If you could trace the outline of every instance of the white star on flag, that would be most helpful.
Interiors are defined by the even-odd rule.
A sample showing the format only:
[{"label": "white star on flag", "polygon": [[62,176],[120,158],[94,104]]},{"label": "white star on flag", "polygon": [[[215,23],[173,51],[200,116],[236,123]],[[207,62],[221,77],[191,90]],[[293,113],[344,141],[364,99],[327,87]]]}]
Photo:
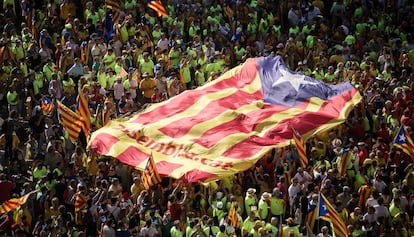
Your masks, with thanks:
[{"label": "white star on flag", "polygon": [[304,84],[312,85],[316,85],[317,83],[305,80],[305,75],[301,74],[293,74],[282,68],[279,70],[282,75],[279,79],[272,84],[272,88],[273,87],[279,86],[278,85],[286,82],[290,83],[297,93],[301,85],[306,85]]},{"label": "white star on flag", "polygon": [[407,141],[406,140],[406,138],[404,134],[402,134],[399,136],[399,140],[403,142]]}]

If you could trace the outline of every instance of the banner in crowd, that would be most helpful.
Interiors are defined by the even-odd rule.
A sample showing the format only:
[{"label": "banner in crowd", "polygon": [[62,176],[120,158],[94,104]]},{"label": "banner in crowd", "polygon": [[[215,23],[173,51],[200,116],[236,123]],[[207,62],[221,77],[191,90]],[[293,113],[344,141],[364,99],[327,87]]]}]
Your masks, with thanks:
[{"label": "banner in crowd", "polygon": [[292,126],[302,135],[303,139],[336,126],[344,121],[350,112],[361,99],[359,92],[348,82],[330,86],[318,80],[290,71],[279,56],[248,59],[245,63],[230,70],[214,81],[194,90],[189,90],[164,102],[153,105],[127,120],[117,120],[109,122],[106,126],[94,132],[89,143],[89,149],[101,155],[111,156],[140,170],[144,170],[148,157],[152,153],[157,169],[161,176],[167,176],[189,182],[206,182],[243,171],[251,167],[262,157],[273,148],[286,146],[292,142]]}]

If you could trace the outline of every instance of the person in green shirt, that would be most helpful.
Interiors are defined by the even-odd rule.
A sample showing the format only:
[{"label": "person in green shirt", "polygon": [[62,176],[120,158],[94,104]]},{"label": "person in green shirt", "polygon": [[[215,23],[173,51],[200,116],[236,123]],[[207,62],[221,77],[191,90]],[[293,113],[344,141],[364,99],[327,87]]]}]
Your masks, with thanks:
[{"label": "person in green shirt", "polygon": [[273,236],[275,236],[276,233],[278,233],[278,226],[277,228],[278,218],[276,217],[272,217],[270,223],[266,223],[266,225],[264,227],[267,232],[268,233],[269,233]]},{"label": "person in green shirt", "polygon": [[225,225],[221,225],[219,228],[219,231],[216,235],[216,237],[228,237],[228,235],[226,233],[226,227]]},{"label": "person in green shirt", "polygon": [[291,233],[293,233],[293,236],[297,237],[302,236],[299,231],[299,226],[295,224],[293,218],[289,217],[287,221],[287,226],[284,226],[283,229],[283,237],[287,237],[292,236]]},{"label": "person in green shirt", "polygon": [[204,232],[206,236],[217,236],[215,235],[220,232],[219,227],[213,225],[214,223],[213,219],[211,218],[209,219],[208,219],[206,224],[203,228],[203,232]]},{"label": "person in green shirt", "polygon": [[390,216],[394,218],[395,216],[401,212],[400,205],[400,198],[397,197],[396,199],[395,197],[389,208],[389,210]]},{"label": "person in green shirt", "polygon": [[16,110],[17,110],[17,105],[19,100],[18,99],[18,94],[16,90],[16,87],[14,83],[12,83],[11,87],[10,85],[10,90],[8,91],[6,96],[8,104],[8,107],[9,111]]},{"label": "person in green shirt", "polygon": [[271,195],[269,193],[265,192],[264,192],[261,197],[258,204],[258,210],[259,216],[261,220],[266,220],[269,214],[270,202]]},{"label": "person in green shirt", "polygon": [[249,215],[245,220],[242,225],[242,236],[245,236],[246,234],[251,232],[255,223],[256,219],[255,212],[251,211],[249,214]]},{"label": "person in green shirt", "polygon": [[147,52],[145,52],[142,54],[143,58],[140,62],[139,60],[139,71],[142,73],[147,72],[151,78],[152,77],[154,76],[154,68],[155,66],[153,61],[149,58],[149,53]]},{"label": "person in green shirt", "polygon": [[283,194],[280,192],[279,188],[274,188],[273,191],[270,203],[270,212],[271,216],[281,217],[284,213],[284,201],[282,197]]},{"label": "person in green shirt", "polygon": [[183,237],[183,233],[181,229],[181,225],[179,220],[177,220],[174,222],[174,226],[170,229],[170,233],[171,237]]},{"label": "person in green shirt", "polygon": [[47,59],[47,63],[43,66],[43,74],[48,82],[49,82],[54,71],[55,64],[54,64],[52,59],[50,58],[51,59]]},{"label": "person in green shirt", "polygon": [[103,59],[103,63],[104,63],[106,68],[109,68],[114,69],[115,67],[116,61],[115,63],[116,57],[116,56],[114,52],[113,48],[108,48],[108,50],[106,54],[104,55]]}]

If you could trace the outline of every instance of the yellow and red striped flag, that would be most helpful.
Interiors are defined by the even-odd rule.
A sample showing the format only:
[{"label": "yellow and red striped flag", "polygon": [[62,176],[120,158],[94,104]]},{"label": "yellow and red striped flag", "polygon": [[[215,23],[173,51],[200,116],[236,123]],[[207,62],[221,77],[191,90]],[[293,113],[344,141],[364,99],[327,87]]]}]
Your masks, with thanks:
[{"label": "yellow and red striped flag", "polygon": [[306,147],[305,143],[302,138],[297,129],[292,126],[291,126],[293,137],[298,152],[300,163],[303,168],[306,168],[308,164],[308,160],[306,154]]},{"label": "yellow and red striped flag", "polygon": [[87,200],[86,196],[80,193],[77,193],[76,196],[74,206],[75,208],[75,212],[79,212],[80,211],[85,207],[86,207],[87,203]]},{"label": "yellow and red striped flag", "polygon": [[161,103],[154,104],[129,118],[113,120],[104,127],[93,132],[88,145],[89,149],[101,155],[113,157],[124,163],[141,170],[145,169],[148,157],[152,153],[160,175],[182,180],[186,182],[207,182],[219,179],[251,168],[257,161],[274,148],[289,145],[292,140],[292,132],[289,125],[290,124],[307,136],[326,131],[345,121],[349,113],[362,98],[357,89],[348,82],[335,85],[329,85],[322,82],[289,70],[280,57],[250,58],[243,64],[228,71],[215,80],[193,90],[188,90]]},{"label": "yellow and red striped flag", "polygon": [[3,203],[0,207],[0,215],[1,215],[10,211],[12,211],[17,208],[26,203],[31,194],[37,192],[37,189],[26,194],[19,198],[13,198]]},{"label": "yellow and red striped flag", "polygon": [[121,9],[119,3],[119,1],[113,0],[105,0],[105,4],[106,8],[111,9],[112,9],[114,14],[112,18],[113,23],[116,23],[119,19],[121,15]]},{"label": "yellow and red striped flag", "polygon": [[148,8],[149,7],[157,12],[158,16],[167,16],[168,14],[161,1],[159,0],[149,0],[148,4]]},{"label": "yellow and red striped flag", "polygon": [[239,227],[240,229],[240,221],[238,217],[237,212],[235,205],[235,202],[232,202],[230,207],[229,214],[230,225],[234,227]]},{"label": "yellow and red striped flag", "polygon": [[122,67],[119,73],[119,77],[124,78],[128,76],[128,72]]},{"label": "yellow and red striped flag", "polygon": [[349,150],[345,152],[340,156],[340,161],[338,163],[338,171],[340,176],[344,176],[345,175],[347,170],[348,164],[349,163],[351,159],[351,154],[352,154]]},{"label": "yellow and red striped flag", "polygon": [[316,205],[314,206],[312,206],[310,210],[309,209],[306,218],[306,226],[308,230],[308,237],[310,233],[312,237],[313,236],[313,231],[315,224],[315,223],[318,213],[318,209]]},{"label": "yellow and red striped flag", "polygon": [[161,182],[162,181],[154,161],[153,158],[152,154],[151,154],[148,159],[146,167],[142,175],[142,180],[143,184],[146,189],[150,189],[150,187]]},{"label": "yellow and red striped flag", "polygon": [[87,94],[83,91],[85,90],[83,89],[79,91],[79,92],[77,104],[77,112],[82,118],[82,129],[86,137],[88,138],[90,137],[91,127],[91,120],[90,116],[89,103],[87,98]]},{"label": "yellow and red striped flag", "polygon": [[64,126],[68,134],[71,141],[74,142],[76,141],[82,128],[83,124],[83,120],[81,116],[70,109],[64,105],[59,101],[57,101],[59,116],[60,123]]},{"label": "yellow and red striped flag", "polygon": [[348,233],[346,225],[344,221],[340,215],[335,209],[325,196],[324,196],[321,192],[319,196],[318,211],[318,217],[327,221],[331,223],[333,230],[334,236],[337,237],[347,237]]}]

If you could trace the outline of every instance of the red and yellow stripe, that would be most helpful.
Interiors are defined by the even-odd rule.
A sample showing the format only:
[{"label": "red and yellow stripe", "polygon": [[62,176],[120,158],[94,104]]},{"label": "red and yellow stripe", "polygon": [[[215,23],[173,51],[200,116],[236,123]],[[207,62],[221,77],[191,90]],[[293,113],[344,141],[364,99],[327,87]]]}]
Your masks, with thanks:
[{"label": "red and yellow stripe", "polygon": [[59,117],[60,122],[65,128],[68,134],[71,141],[74,142],[76,141],[82,128],[83,124],[83,120],[81,116],[70,109],[68,108],[59,101],[57,101],[58,111],[60,116]]}]

